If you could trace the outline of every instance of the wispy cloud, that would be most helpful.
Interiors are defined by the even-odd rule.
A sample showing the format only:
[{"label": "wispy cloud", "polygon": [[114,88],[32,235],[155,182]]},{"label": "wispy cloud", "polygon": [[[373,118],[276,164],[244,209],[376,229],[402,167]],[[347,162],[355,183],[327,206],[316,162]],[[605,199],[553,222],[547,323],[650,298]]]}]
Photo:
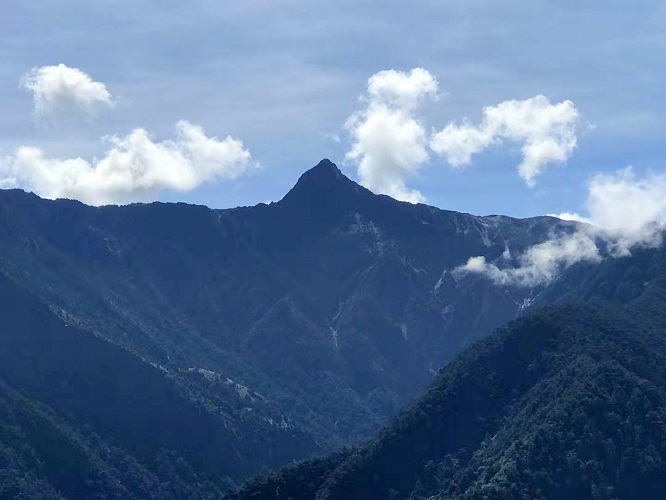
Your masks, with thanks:
[{"label": "wispy cloud", "polygon": [[135,129],[127,136],[109,138],[112,146],[100,159],[85,160],[79,157],[63,159],[47,157],[43,150],[35,147],[19,147],[13,154],[0,159],[0,186],[25,188],[47,198],[74,198],[93,205],[155,200],[162,190],[190,191],[207,182],[225,179],[235,179],[247,171],[252,165],[250,153],[239,140],[229,136],[222,140],[207,136],[202,128],[187,121],[179,121],[176,126],[177,133],[174,140],[154,141],[144,129]]},{"label": "wispy cloud", "polygon": [[487,262],[484,256],[471,257],[466,264],[455,269],[454,273],[458,275],[469,273],[480,274],[484,275],[498,285],[525,286],[529,287],[546,283],[554,279],[562,270],[578,262],[585,261],[596,262],[602,260],[593,236],[581,231],[570,235],[560,235],[540,244],[530,247],[518,259],[518,267],[501,268],[495,263]]}]

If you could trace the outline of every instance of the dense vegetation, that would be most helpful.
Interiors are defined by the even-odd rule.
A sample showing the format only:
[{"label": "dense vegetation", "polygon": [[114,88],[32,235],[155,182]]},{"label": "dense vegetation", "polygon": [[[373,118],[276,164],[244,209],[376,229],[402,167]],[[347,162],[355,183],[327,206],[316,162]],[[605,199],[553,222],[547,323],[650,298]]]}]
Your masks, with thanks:
[{"label": "dense vegetation", "polygon": [[557,286],[570,291],[571,297],[594,305],[568,305],[545,307],[509,324],[447,364],[425,395],[398,415],[392,423],[366,444],[337,457],[310,462],[249,482],[239,493],[239,498],[355,498],[372,499],[405,498],[419,499],[534,498],[663,498],[666,493],[666,325],[663,308],[666,286],[664,249],[639,251],[634,258],[606,262],[602,267],[581,266],[562,278]]}]

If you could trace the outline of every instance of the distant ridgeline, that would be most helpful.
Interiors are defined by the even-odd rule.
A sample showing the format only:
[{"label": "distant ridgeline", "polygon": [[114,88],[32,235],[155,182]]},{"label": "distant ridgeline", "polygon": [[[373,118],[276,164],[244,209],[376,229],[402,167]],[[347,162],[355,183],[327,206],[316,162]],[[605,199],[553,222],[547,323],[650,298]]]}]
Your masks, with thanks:
[{"label": "distant ridgeline", "polygon": [[[552,285],[527,288],[491,285],[482,275],[457,276],[449,272],[475,255],[499,262],[508,246],[517,254],[555,232],[572,232],[577,224],[547,217],[519,220],[501,216],[480,217],[400,202],[373,194],[344,176],[331,162],[325,160],[306,173],[280,202],[227,210],[213,210],[200,206],[156,203],[94,208],[69,200],[47,201],[21,191],[0,191],[0,294],[4,303],[0,320],[0,497],[31,496],[81,498],[97,496],[215,498],[241,479],[371,438],[401,408],[435,380],[430,390],[368,445],[252,483],[262,492],[308,487],[306,495],[340,498],[426,495],[451,487],[454,495],[474,495],[479,488],[514,487],[511,460],[525,458],[514,437],[538,425],[521,414],[544,383],[568,399],[575,389],[557,381],[611,360],[633,377],[644,377],[620,359],[609,360],[610,342],[657,342],[660,317],[656,251],[646,251],[632,258],[574,267]],[[436,375],[442,366],[494,329],[527,312],[525,304],[586,303],[598,308],[611,301],[616,319],[588,308],[554,309],[544,314],[553,325],[561,315],[572,324],[572,333],[529,348],[544,351],[524,367],[499,347],[521,331],[532,331],[532,316],[467,352]],[[622,312],[628,303],[647,326],[634,336],[601,336],[595,322],[601,318],[614,333],[625,322],[629,333],[638,328]],[[618,409],[615,413],[654,447],[654,460],[661,449],[646,432],[653,428]],[[575,449],[575,458],[594,468],[608,462]],[[578,357],[560,349],[577,349],[579,337],[598,338],[599,345],[584,344]],[[407,472],[384,476],[371,467],[398,467],[401,460]],[[570,477],[567,468],[543,480],[556,483]],[[520,345],[533,343],[546,333],[520,336]],[[516,378],[505,392],[503,366]],[[594,470],[584,477],[610,477],[608,470]],[[491,367],[479,357],[483,352],[498,358]],[[580,383],[591,384],[605,371],[599,370]],[[628,458],[630,466],[642,472],[648,466]],[[533,476],[515,476],[517,488]],[[357,472],[375,482],[359,485]],[[657,380],[647,379],[657,395],[661,394]],[[401,447],[405,439],[413,443],[410,453]],[[397,446],[382,454],[387,439]],[[641,440],[634,452],[644,453]],[[476,396],[464,384],[479,389]]]}]

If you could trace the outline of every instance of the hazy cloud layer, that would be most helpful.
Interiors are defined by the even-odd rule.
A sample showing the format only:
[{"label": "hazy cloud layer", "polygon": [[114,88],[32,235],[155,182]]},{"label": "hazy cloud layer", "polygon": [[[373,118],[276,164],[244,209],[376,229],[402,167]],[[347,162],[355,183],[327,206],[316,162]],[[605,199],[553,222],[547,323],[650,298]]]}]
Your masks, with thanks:
[{"label": "hazy cloud layer", "polygon": [[619,258],[631,255],[632,248],[641,247],[656,247],[662,244],[664,224],[666,220],[666,175],[652,173],[638,178],[630,167],[611,174],[596,174],[588,183],[588,195],[586,206],[589,216],[582,216],[576,213],[566,213],[554,215],[565,220],[575,220],[586,223],[570,235],[553,235],[549,241],[531,247],[518,258],[518,267],[500,268],[494,263],[487,262],[484,257],[471,257],[465,265],[457,268],[454,272],[459,275],[469,273],[483,274],[499,285],[533,286],[549,282],[554,279],[565,269],[578,262],[600,260],[602,256],[601,243],[608,257]]},{"label": "hazy cloud layer", "polygon": [[79,157],[64,159],[47,157],[43,150],[35,147],[20,147],[11,155],[0,159],[0,187],[20,187],[47,198],[73,198],[94,205],[156,200],[161,190],[189,191],[206,182],[222,179],[233,179],[246,172],[251,165],[251,155],[240,140],[228,137],[222,140],[207,136],[202,128],[185,121],[179,121],[176,126],[176,139],[155,142],[144,129],[135,129],[128,136],[109,138],[112,146],[102,157],[89,161]]},{"label": "hazy cloud layer", "polygon": [[424,127],[416,117],[415,112],[424,101],[436,98],[438,86],[437,80],[425,69],[416,68],[407,73],[391,70],[378,72],[368,80],[366,95],[362,99],[364,107],[349,118],[345,124],[352,140],[351,150],[346,154],[346,159],[356,163],[361,184],[375,192],[389,195],[399,200],[415,203],[425,201],[421,193],[415,190],[409,190],[405,185],[405,179],[415,174],[421,165],[428,161],[427,142],[427,135]]},{"label": "hazy cloud layer", "polygon": [[79,114],[91,116],[101,109],[111,107],[114,101],[111,94],[103,83],[95,81],[87,74],[76,68],[70,68],[63,64],[47,66],[32,69],[22,77],[20,83],[21,87],[31,91],[33,96],[35,115],[40,119],[50,119],[59,118],[63,115]]},{"label": "hazy cloud layer", "polygon": [[535,179],[548,163],[565,162],[571,155],[576,146],[576,127],[579,121],[579,113],[571,100],[551,105],[549,98],[539,95],[530,99],[505,101],[495,106],[484,107],[481,125],[475,126],[465,119],[462,124],[451,123],[442,130],[433,135],[429,145],[434,151],[445,157],[449,164],[455,168],[461,168],[470,164],[473,156],[492,145],[499,144],[506,140],[520,144],[523,159],[518,168],[519,175],[531,186],[535,184]]}]

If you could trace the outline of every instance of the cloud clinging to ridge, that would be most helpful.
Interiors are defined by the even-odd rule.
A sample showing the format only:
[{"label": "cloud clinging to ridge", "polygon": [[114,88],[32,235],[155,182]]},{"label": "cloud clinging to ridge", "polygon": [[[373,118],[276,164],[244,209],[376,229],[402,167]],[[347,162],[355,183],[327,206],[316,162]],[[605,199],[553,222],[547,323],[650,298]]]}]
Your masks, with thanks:
[{"label": "cloud clinging to ridge", "polygon": [[500,268],[494,263],[487,262],[484,256],[471,257],[466,264],[456,269],[454,273],[461,274],[470,273],[483,274],[498,285],[533,286],[546,283],[552,280],[564,269],[578,262],[584,261],[597,262],[601,260],[600,253],[593,236],[581,231],[577,231],[570,235],[560,235],[528,248],[518,259],[519,263],[518,267]]},{"label": "cloud clinging to ridge", "polygon": [[590,216],[585,217],[568,213],[556,215],[561,218],[569,216],[589,223],[596,227],[610,243],[610,251],[616,256],[628,256],[634,246],[647,246],[652,247],[660,245],[662,241],[662,233],[661,229],[666,222],[666,174],[648,173],[641,177],[637,176],[631,166],[609,174],[599,172],[588,181],[588,195],[585,206]]},{"label": "cloud clinging to ridge", "polygon": [[72,113],[87,116],[93,115],[101,109],[111,107],[114,103],[113,98],[105,84],[93,80],[86,72],[60,64],[35,68],[21,77],[20,86],[32,92],[35,114],[38,119],[60,118],[64,114],[71,115]]},{"label": "cloud clinging to ridge", "polygon": [[229,136],[222,140],[207,136],[201,127],[186,121],[179,121],[176,126],[176,139],[155,142],[144,129],[136,129],[126,136],[110,138],[111,148],[100,158],[89,161],[79,157],[66,159],[48,158],[40,148],[21,146],[11,155],[0,158],[0,186],[4,188],[17,187],[33,191],[40,196],[48,198],[73,198],[92,205],[119,204],[141,201],[154,201],[162,190],[190,191],[207,182],[224,179],[234,179],[247,171],[252,165],[250,153],[239,140]]},{"label": "cloud clinging to ridge", "polygon": [[642,227],[651,222],[666,222],[666,174],[649,173],[641,178],[637,176],[632,168],[628,167],[611,174],[598,174],[592,177],[588,184],[589,193],[586,206],[593,224],[606,229],[624,231],[628,229],[635,230]]},{"label": "cloud clinging to ridge", "polygon": [[649,173],[639,178],[630,167],[610,174],[597,174],[588,181],[588,195],[585,205],[589,215],[585,216],[576,213],[548,214],[566,220],[572,220],[587,223],[577,228],[572,234],[552,235],[546,242],[529,247],[518,259],[517,267],[499,267],[495,262],[487,262],[483,256],[471,257],[466,264],[458,267],[454,272],[459,275],[470,273],[484,275],[497,285],[530,286],[540,285],[553,280],[565,269],[579,262],[596,262],[602,259],[602,249],[606,257],[615,258],[630,256],[634,249],[640,247],[654,248],[662,244],[666,219],[666,174]]},{"label": "cloud clinging to ridge", "polygon": [[462,124],[449,124],[442,130],[434,134],[430,142],[432,150],[446,158],[449,164],[455,168],[461,168],[470,164],[473,156],[494,144],[499,144],[506,140],[521,144],[522,161],[518,167],[519,175],[531,186],[535,184],[535,179],[542,171],[548,163],[563,162],[569,158],[576,146],[576,129],[579,119],[579,114],[573,102],[567,100],[553,105],[546,96],[539,95],[530,99],[505,101],[497,105],[484,107],[481,125],[475,126],[465,120]]},{"label": "cloud clinging to ridge", "polygon": [[415,174],[428,159],[426,130],[416,117],[415,112],[424,101],[436,98],[438,86],[437,80],[426,69],[416,68],[407,73],[393,70],[381,71],[375,74],[368,80],[366,94],[363,100],[365,107],[351,116],[345,125],[352,139],[352,146],[345,158],[356,163],[361,184],[375,192],[389,195],[399,200],[415,203],[426,200],[419,191],[407,189],[404,179]]}]

